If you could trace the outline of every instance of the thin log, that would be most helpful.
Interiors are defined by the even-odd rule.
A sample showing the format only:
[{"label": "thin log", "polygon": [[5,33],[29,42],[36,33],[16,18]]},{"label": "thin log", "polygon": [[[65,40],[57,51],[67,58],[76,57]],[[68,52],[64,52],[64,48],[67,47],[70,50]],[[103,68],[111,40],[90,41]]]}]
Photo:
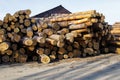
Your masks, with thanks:
[{"label": "thin log", "polygon": [[33,40],[30,38],[26,38],[28,37],[24,38],[23,37],[22,43],[26,46],[31,46],[33,44]]},{"label": "thin log", "polygon": [[88,53],[90,55],[94,54],[94,50],[91,48],[85,48],[84,51],[84,53]]},{"label": "thin log", "polygon": [[36,53],[40,55],[44,54],[44,49],[42,48],[38,48],[36,51]]},{"label": "thin log", "polygon": [[58,41],[57,43],[57,47],[61,47],[60,48],[64,46],[66,44],[62,41]]},{"label": "thin log", "polygon": [[45,43],[45,37],[35,36],[34,35],[33,40],[34,40],[39,43],[43,43],[41,44]]},{"label": "thin log", "polygon": [[48,37],[57,41],[63,41],[64,39],[64,35],[60,35],[54,34]]},{"label": "thin log", "polygon": [[57,45],[57,41],[49,38],[46,38],[46,41],[52,45]]},{"label": "thin log", "polygon": [[10,59],[8,55],[4,55],[3,57],[2,55],[2,62],[6,62],[5,63],[9,62]]},{"label": "thin log", "polygon": [[73,58],[74,54],[73,56],[74,53],[73,52],[69,52],[68,55],[69,58]]},{"label": "thin log", "polygon": [[64,49],[66,48],[59,48],[58,53],[60,54],[64,54],[68,52]]},{"label": "thin log", "polygon": [[68,55],[66,54],[63,55],[64,59],[68,59]]}]

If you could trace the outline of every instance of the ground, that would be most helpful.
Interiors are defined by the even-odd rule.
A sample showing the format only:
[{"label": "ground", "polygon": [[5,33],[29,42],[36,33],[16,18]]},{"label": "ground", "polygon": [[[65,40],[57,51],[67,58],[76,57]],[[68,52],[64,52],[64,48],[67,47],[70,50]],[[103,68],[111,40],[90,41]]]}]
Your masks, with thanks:
[{"label": "ground", "polygon": [[120,80],[120,55],[110,53],[112,54],[105,54],[98,56],[94,57],[82,58],[76,58],[72,59],[62,60],[61,61],[48,64],[40,64],[36,62],[33,62],[21,64],[17,64],[1,65],[0,68],[0,80]]}]

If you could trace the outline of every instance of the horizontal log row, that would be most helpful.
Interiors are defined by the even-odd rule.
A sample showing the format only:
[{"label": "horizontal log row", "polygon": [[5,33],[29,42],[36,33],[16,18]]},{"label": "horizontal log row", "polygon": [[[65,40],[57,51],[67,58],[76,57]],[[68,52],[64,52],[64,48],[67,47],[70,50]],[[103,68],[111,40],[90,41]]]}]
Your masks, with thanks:
[{"label": "horizontal log row", "polygon": [[109,51],[108,45],[108,41],[113,40],[114,40],[114,36],[112,36],[110,30],[111,30],[111,26],[103,20],[106,18],[101,14],[93,10],[83,12],[79,12],[70,14],[65,14],[53,15],[47,18],[37,18],[39,19],[34,18],[30,18],[29,16],[31,12],[30,10],[21,10],[12,15],[7,13],[3,20],[4,21],[0,20],[0,60],[2,63],[7,62],[18,62],[22,63],[28,61],[38,61],[43,63],[47,63],[58,60],[70,58],[79,57],[83,57],[99,55],[101,53],[108,53]]},{"label": "horizontal log row", "polygon": [[[111,33],[114,37],[115,40],[110,40],[109,42],[110,46],[113,46],[109,48],[113,51],[112,52],[114,52],[120,54],[120,22],[115,22],[115,24],[113,24],[112,28]],[[113,49],[114,49],[115,50],[113,50]]]}]

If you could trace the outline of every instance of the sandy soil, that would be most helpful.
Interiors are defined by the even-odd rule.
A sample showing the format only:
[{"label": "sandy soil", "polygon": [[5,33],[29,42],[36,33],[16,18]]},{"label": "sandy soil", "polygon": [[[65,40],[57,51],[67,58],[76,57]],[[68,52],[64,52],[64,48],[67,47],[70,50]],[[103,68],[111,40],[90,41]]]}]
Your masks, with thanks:
[{"label": "sandy soil", "polygon": [[65,60],[61,60],[61,61],[48,64],[39,64],[35,62],[27,63],[23,64],[19,64],[3,65],[0,66],[0,80],[120,80],[120,55],[114,54],[103,54],[105,55],[95,56],[97,57],[80,58],[69,59]]}]

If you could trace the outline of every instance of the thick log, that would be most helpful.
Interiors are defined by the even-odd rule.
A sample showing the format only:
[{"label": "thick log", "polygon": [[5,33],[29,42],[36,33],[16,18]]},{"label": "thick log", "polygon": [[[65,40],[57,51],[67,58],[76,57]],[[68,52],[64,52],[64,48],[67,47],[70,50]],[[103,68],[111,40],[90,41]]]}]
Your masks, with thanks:
[{"label": "thick log", "polygon": [[114,34],[120,34],[120,31],[118,30],[113,30],[109,33]]},{"label": "thick log", "polygon": [[0,51],[2,52],[6,50],[10,47],[10,43],[6,42],[2,42],[1,44],[0,42]]},{"label": "thick log", "polygon": [[41,60],[41,61],[43,64],[47,64],[50,63],[50,59],[47,55],[43,54],[41,56],[40,54]]},{"label": "thick log", "polygon": [[67,17],[69,16],[65,17],[61,18],[61,17],[56,19],[52,19],[50,20],[51,22],[62,21],[66,21],[70,20],[81,19],[94,17],[97,15],[93,14],[84,14],[86,15],[81,15],[71,16]]}]

